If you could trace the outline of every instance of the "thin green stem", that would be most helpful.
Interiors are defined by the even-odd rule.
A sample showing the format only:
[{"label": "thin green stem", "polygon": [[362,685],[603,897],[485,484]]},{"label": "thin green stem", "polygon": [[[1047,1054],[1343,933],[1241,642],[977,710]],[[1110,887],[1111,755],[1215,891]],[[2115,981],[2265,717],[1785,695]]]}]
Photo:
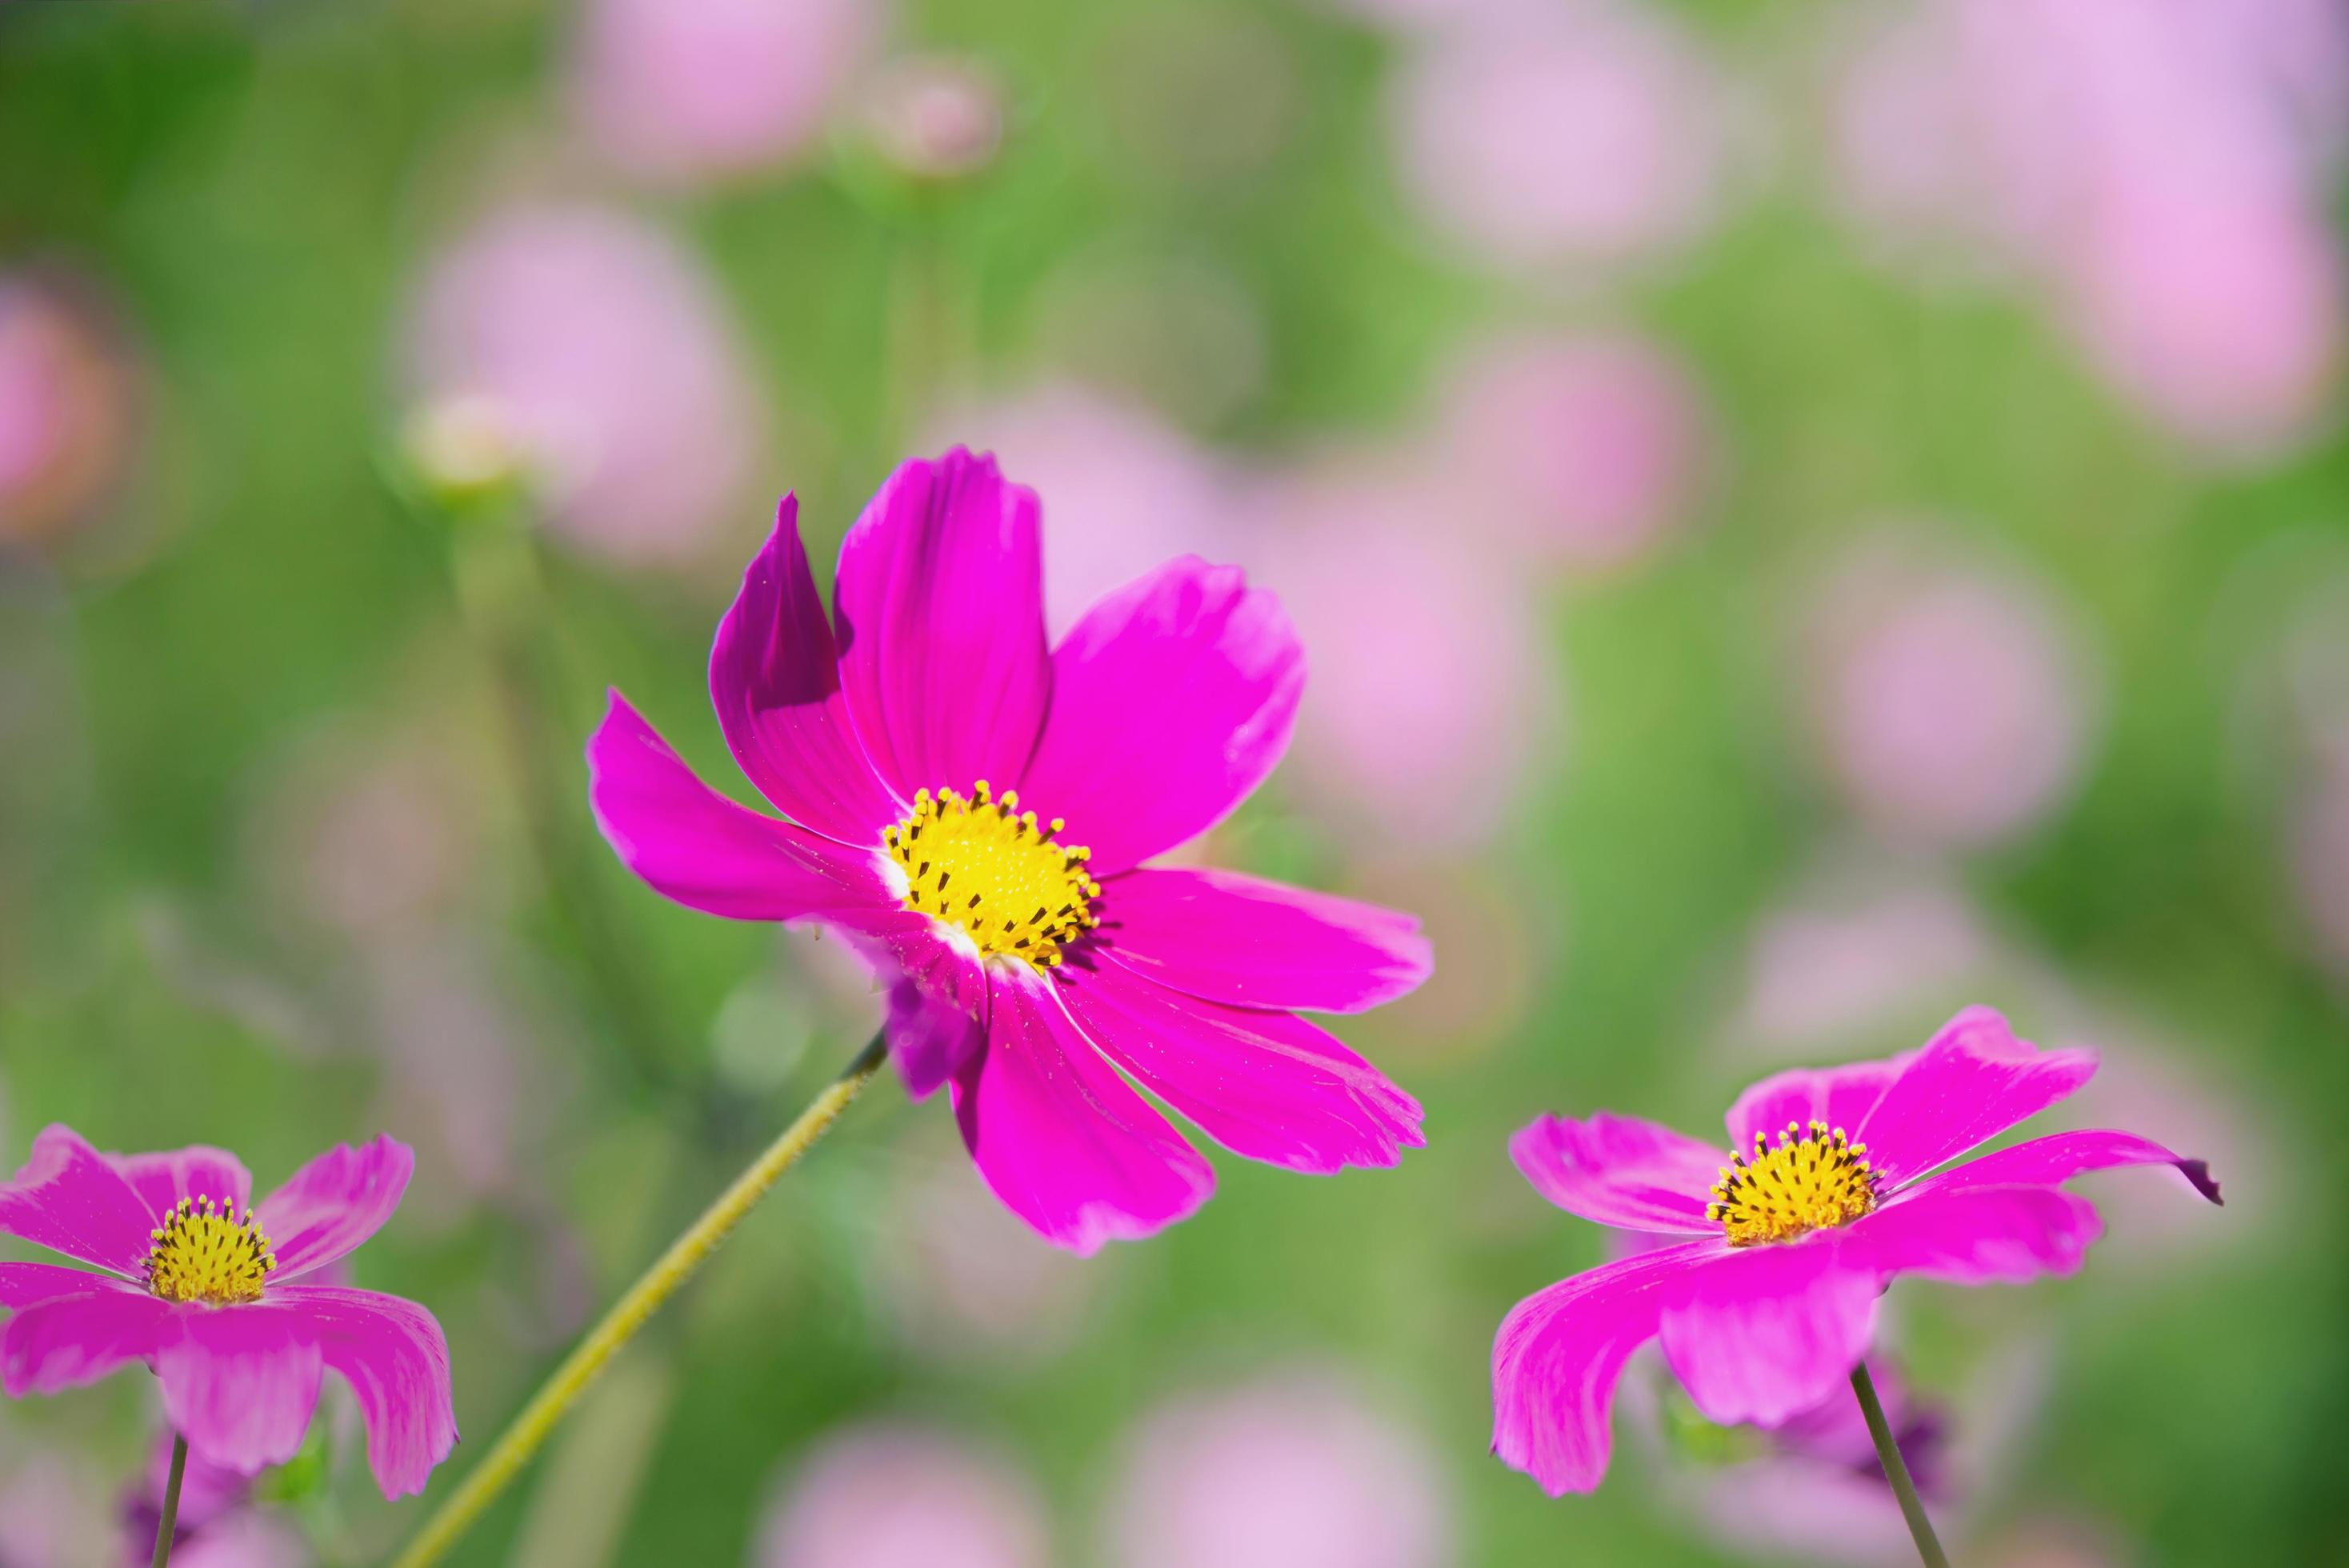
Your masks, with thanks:
[{"label": "thin green stem", "polygon": [[157,1535],[151,1557],[151,1568],[167,1568],[176,1532],[176,1522],[188,1452],[187,1439],[175,1432],[166,1487],[160,1507]]},{"label": "thin green stem", "polygon": [[499,1438],[485,1458],[396,1561],[396,1568],[422,1568],[440,1560],[518,1475],[616,1354],[693,1274],[790,1167],[815,1142],[877,1071],[885,1057],[885,1037],[877,1032],[853,1061],[669,1247],[588,1334]]},{"label": "thin green stem", "polygon": [[1930,1568],[1949,1568],[1949,1561],[1939,1542],[1893,1435],[1864,1361],[1852,1370],[1851,1380],[1886,1478],[1894,1491],[1899,1508],[1923,1563]]}]

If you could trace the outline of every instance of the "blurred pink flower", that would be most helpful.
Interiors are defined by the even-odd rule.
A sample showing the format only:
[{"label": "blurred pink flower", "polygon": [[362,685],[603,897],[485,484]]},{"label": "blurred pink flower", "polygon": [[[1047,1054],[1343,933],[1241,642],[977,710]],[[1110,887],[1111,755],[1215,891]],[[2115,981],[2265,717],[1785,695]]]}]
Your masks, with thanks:
[{"label": "blurred pink flower", "polygon": [[574,54],[572,89],[574,106],[592,143],[618,167],[643,179],[675,183],[749,174],[788,162],[809,150],[886,31],[886,7],[877,0],[585,0]]},{"label": "blurred pink flower", "polygon": [[[176,1568],[303,1568],[314,1560],[300,1532],[290,1523],[252,1506],[253,1478],[190,1455],[186,1462],[170,1562]],[[140,1480],[123,1501],[119,1562],[125,1568],[140,1568],[151,1561],[170,1466],[171,1442],[167,1435],[160,1442]]]},{"label": "blurred pink flower", "polygon": [[949,55],[918,55],[895,60],[876,72],[860,92],[862,123],[876,150],[898,170],[919,179],[946,180],[973,173],[993,160],[1002,139],[1004,110],[1002,84],[975,61]]},{"label": "blurred pink flower", "polygon": [[1713,218],[1721,196],[1723,85],[1693,40],[1658,12],[1594,0],[1576,0],[1554,9],[1497,15],[1431,39],[1404,64],[1394,83],[1393,124],[1400,178],[1409,200],[1439,229],[1492,263],[1516,267],[1558,262],[1620,263],[1654,258],[1694,237]]},{"label": "blurred pink flower", "polygon": [[1883,547],[1869,547],[1833,574],[1813,614],[1805,646],[1811,711],[1824,745],[1824,762],[1854,807],[1879,830],[1897,839],[1937,846],[1974,847],[2007,838],[2029,827],[2060,803],[2075,783],[2091,726],[2093,704],[2082,656],[2058,604],[2044,588],[2014,574],[1930,563]]},{"label": "blurred pink flower", "polygon": [[974,403],[951,410],[934,422],[933,445],[964,444],[993,453],[1044,498],[1046,531],[1043,561],[1047,630],[1056,639],[1100,596],[1175,555],[1196,552],[1216,560],[1231,554],[1227,484],[1210,457],[1184,436],[1133,403],[1070,382],[1058,381],[1000,401]]},{"label": "blurred pink flower", "polygon": [[1692,506],[1703,476],[1706,419],[1697,388],[1682,366],[1664,349],[1633,335],[1525,338],[1485,346],[1455,367],[1438,421],[1444,469],[1485,498],[1484,509],[1510,542],[1537,557],[1587,569],[1619,566],[1652,549]]},{"label": "blurred pink flower", "polygon": [[2320,0],[1928,0],[1885,18],[1851,55],[1837,93],[1837,172],[1847,210],[1877,236],[1935,259],[1952,241],[2039,278],[2098,372],[2148,418],[2210,456],[2256,455],[2305,432],[2327,401],[2342,341],[2340,261],[2325,212],[2349,101],[2349,15]]},{"label": "blurred pink flower", "polygon": [[114,331],[80,291],[31,274],[0,272],[0,544],[44,544],[84,521],[115,487],[129,459],[137,430],[137,386],[130,364]]},{"label": "blurred pink flower", "polygon": [[427,415],[457,407],[478,410],[474,422],[502,426],[545,504],[550,522],[574,543],[626,566],[690,561],[730,519],[750,473],[762,411],[725,307],[691,257],[664,232],[616,211],[583,205],[515,205],[495,211],[432,262],[411,314],[406,359],[410,389]]},{"label": "blurred pink flower", "polygon": [[1099,1261],[1089,1266],[1041,1240],[996,1202],[966,1161],[919,1159],[896,1186],[888,1224],[875,1241],[874,1261],[891,1315],[908,1347],[935,1361],[1010,1367],[1031,1366],[1065,1348],[1078,1328],[1101,1277]]},{"label": "blurred pink flower", "polygon": [[1411,1429],[1384,1416],[1348,1386],[1321,1374],[1291,1372],[1226,1391],[1177,1398],[1147,1417],[1128,1445],[1107,1521],[1105,1556],[1121,1568],[1431,1568],[1454,1561],[1449,1503],[1436,1462]]},{"label": "blurred pink flower", "polygon": [[290,761],[267,767],[252,820],[256,854],[287,902],[301,917],[361,944],[425,927],[446,916],[476,886],[483,851],[482,785],[446,736],[385,735],[323,739],[303,748]]},{"label": "blurred pink flower", "polygon": [[791,1477],[760,1525],[753,1560],[759,1568],[1042,1568],[1050,1560],[1049,1515],[1031,1482],[1002,1460],[942,1431],[905,1424],[873,1422],[838,1431],[792,1465]]},{"label": "blurred pink flower", "polygon": [[37,1451],[19,1437],[0,1452],[0,1568],[47,1568],[110,1563],[113,1542],[106,1525],[106,1504],[96,1483],[81,1462],[62,1456],[62,1445],[46,1444]]},{"label": "blurred pink flower", "polygon": [[1409,842],[1429,855],[1484,839],[1498,828],[1562,727],[1562,705],[1542,624],[1507,569],[1446,533],[1454,512],[1448,497],[1433,485],[1409,478],[1360,479],[1309,475],[1277,478],[1261,488],[1249,508],[1257,530],[1245,552],[1280,596],[1313,653],[1314,684],[1299,718],[1299,780],[1355,817],[1407,832]]},{"label": "blurred pink flower", "polygon": [[1849,1040],[1925,1014],[1942,1016],[1995,959],[1995,944],[1977,908],[1955,887],[1931,875],[1838,857],[1803,877],[1791,893],[1764,911],[1752,932],[1730,1027],[1739,1042],[1774,1054],[1795,1047],[1815,1050],[1823,1041]]},{"label": "blurred pink flower", "polygon": [[419,1219],[445,1219],[474,1200],[534,1183],[538,1172],[522,1151],[525,1126],[535,1130],[559,1087],[548,1065],[526,1058],[515,1003],[498,985],[485,946],[477,937],[418,934],[368,944],[361,975],[376,1047],[383,1062],[379,1120],[415,1130],[428,1158],[410,1200]]}]

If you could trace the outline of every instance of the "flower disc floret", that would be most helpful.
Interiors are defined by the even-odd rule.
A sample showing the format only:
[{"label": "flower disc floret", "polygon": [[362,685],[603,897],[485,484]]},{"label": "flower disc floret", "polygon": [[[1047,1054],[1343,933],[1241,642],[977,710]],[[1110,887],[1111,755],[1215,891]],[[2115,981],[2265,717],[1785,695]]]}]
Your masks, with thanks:
[{"label": "flower disc floret", "polygon": [[1057,817],[1040,825],[1034,811],[1020,811],[1016,789],[993,798],[988,780],[980,779],[968,798],[953,789],[917,791],[911,814],[884,832],[889,854],[905,879],[903,906],[962,932],[982,955],[1019,958],[1041,969],[1061,965],[1063,947],[1100,924],[1092,907],[1103,890],[1086,870],[1091,851],[1054,841],[1066,823]]},{"label": "flower disc floret", "polygon": [[151,1231],[153,1244],[146,1261],[145,1275],[150,1293],[167,1301],[222,1305],[259,1301],[266,1278],[277,1267],[274,1249],[250,1209],[240,1221],[233,1197],[220,1201],[182,1197],[163,1217],[164,1223]]},{"label": "flower disc floret", "polygon": [[1815,1231],[1845,1225],[1872,1212],[1876,1203],[1878,1179],[1865,1157],[1866,1145],[1850,1143],[1845,1130],[1814,1119],[1806,1129],[1790,1120],[1773,1147],[1765,1132],[1755,1130],[1752,1157],[1734,1152],[1712,1190],[1705,1218],[1719,1222],[1733,1247],[1786,1241]]}]

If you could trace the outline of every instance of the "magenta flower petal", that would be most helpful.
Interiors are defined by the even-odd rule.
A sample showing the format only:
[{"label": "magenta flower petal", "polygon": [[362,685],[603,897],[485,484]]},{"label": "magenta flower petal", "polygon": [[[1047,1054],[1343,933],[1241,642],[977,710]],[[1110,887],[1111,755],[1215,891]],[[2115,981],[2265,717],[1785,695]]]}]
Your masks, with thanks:
[{"label": "magenta flower petal", "polygon": [[1003,481],[992,459],[957,449],[936,461],[907,461],[890,478],[843,541],[835,593],[841,679],[864,745],[882,778],[906,798],[921,788],[968,789],[982,778],[999,789],[1017,785],[1034,748],[1053,686],[1042,613],[1040,508],[1033,491]]},{"label": "magenta flower petal", "polygon": [[2089,1202],[2048,1186],[1977,1186],[1896,1201],[1852,1225],[1844,1243],[1846,1262],[1855,1266],[1872,1266],[1888,1278],[1897,1272],[1913,1272],[1965,1284],[2024,1282],[2046,1273],[2074,1273],[2102,1230],[2102,1222]]},{"label": "magenta flower petal", "polygon": [[1911,1058],[1852,1133],[1854,1141],[1866,1143],[1870,1163],[1889,1185],[1922,1174],[2073,1094],[2094,1075],[2095,1054],[2082,1050],[2041,1051],[2013,1036],[2002,1016],[1988,1007],[1972,1007],[1958,1015]]},{"label": "magenta flower petal", "polygon": [[590,799],[599,827],[624,863],[665,896],[691,908],[736,919],[784,921],[837,909],[885,905],[892,901],[880,877],[876,855],[851,851],[805,830],[754,813],[704,785],[623,696],[613,693],[605,718],[589,741]]},{"label": "magenta flower petal", "polygon": [[927,917],[901,910],[862,913],[846,921],[850,941],[892,977],[884,1026],[891,1057],[912,1099],[924,1099],[984,1045],[990,1006],[987,972],[968,951],[940,939]]},{"label": "magenta flower petal", "polygon": [[1142,870],[1121,876],[1104,892],[1112,931],[1107,955],[1163,985],[1215,1002],[1250,1007],[1353,1013],[1390,1002],[1415,988],[1432,972],[1432,948],[1411,915],[1230,872],[1209,870]]},{"label": "magenta flower petal", "polygon": [[1749,1088],[1734,1101],[1725,1119],[1733,1150],[1751,1151],[1756,1133],[1774,1137],[1791,1123],[1806,1129],[1814,1119],[1849,1130],[1855,1138],[1878,1101],[1914,1057],[1912,1053],[1889,1059],[1855,1063],[1821,1069],[1795,1068],[1765,1078]]},{"label": "magenta flower petal", "polygon": [[1706,1217],[1707,1191],[1726,1162],[1723,1151],[1653,1123],[1601,1112],[1584,1121],[1553,1116],[1541,1116],[1513,1137],[1509,1146],[1512,1161],[1541,1195],[1566,1211],[1601,1224],[1641,1232],[1719,1233],[1719,1224]]},{"label": "magenta flower petal", "polygon": [[798,532],[796,497],[786,496],[780,505],[773,534],[745,572],[739,594],[720,623],[711,655],[709,683],[719,722],[737,763],[771,803],[798,822],[843,842],[869,846],[883,827],[905,815],[905,809],[877,775],[857,730],[841,684],[832,627]]},{"label": "magenta flower petal", "polygon": [[277,1263],[271,1281],[285,1281],[342,1258],[374,1234],[397,1209],[414,1168],[413,1150],[385,1134],[357,1149],[343,1143],[313,1159],[255,1207],[262,1231],[271,1239]]},{"label": "magenta flower petal", "polygon": [[1248,589],[1242,572],[1185,556],[1103,598],[1079,621],[1053,654],[1053,701],[1025,791],[1069,821],[1066,840],[1090,847],[1095,874],[1108,876],[1195,837],[1219,822],[1267,778],[1287,749],[1305,678],[1304,651],[1278,600],[1267,591]]},{"label": "magenta flower petal", "polygon": [[388,1500],[421,1491],[431,1470],[450,1454],[457,1440],[447,1342],[433,1315],[417,1304],[379,1293],[330,1286],[294,1285],[274,1294],[306,1317],[316,1336],[325,1365],[345,1378],[354,1390],[366,1429],[368,1465]]},{"label": "magenta flower petal", "polygon": [[220,1311],[185,1305],[171,1312],[169,1328],[153,1358],[169,1425],[211,1462],[246,1473],[289,1460],[299,1450],[318,1397],[324,1368],[320,1350],[299,1313],[264,1301]]},{"label": "magenta flower petal", "polygon": [[1107,1240],[1145,1237],[1195,1211],[1215,1188],[1214,1170],[1166,1120],[1135,1094],[1065,1016],[1043,980],[1006,971],[994,974],[988,1048],[956,1074],[951,1093],[963,1137],[983,1178],[1000,1200],[1047,1240],[1088,1254]]},{"label": "magenta flower petal", "polygon": [[240,1214],[250,1206],[252,1185],[251,1174],[233,1153],[206,1146],[192,1146],[180,1150],[108,1157],[146,1203],[151,1215],[159,1219],[183,1197],[197,1201],[208,1197],[219,1202],[233,1200]]},{"label": "magenta flower petal", "polygon": [[52,1124],[35,1137],[27,1161],[6,1186],[0,1186],[0,1232],[132,1278],[142,1274],[155,1219],[144,1200],[115,1165],[67,1127]]},{"label": "magenta flower petal", "polygon": [[1385,1167],[1397,1163],[1401,1147],[1423,1147],[1419,1104],[1328,1032],[1288,1013],[1229,1007],[1176,993],[1112,965],[1061,987],[1060,999],[1090,1039],[1147,1088],[1234,1152],[1293,1170],[1324,1175],[1350,1166]]},{"label": "magenta flower petal", "polygon": [[2084,1172],[2127,1165],[2170,1164],[2210,1203],[2221,1203],[2220,1189],[2204,1161],[2180,1156],[2154,1141],[2115,1130],[2088,1130],[2058,1133],[2013,1145],[1915,1183],[1905,1190],[1901,1201],[1907,1202],[1933,1193],[1989,1185],[2056,1185]]},{"label": "magenta flower petal", "polygon": [[1635,1254],[1556,1284],[1519,1303],[1501,1324],[1493,1351],[1494,1451],[1505,1462],[1533,1476],[1551,1496],[1593,1491],[1603,1477],[1611,1449],[1610,1411],[1616,1386],[1628,1357],[1657,1332],[1662,1289],[1691,1264],[1721,1253],[1721,1243],[1706,1241]]},{"label": "magenta flower petal", "polygon": [[1880,1281],[1867,1269],[1843,1266],[1837,1235],[1819,1233],[1797,1242],[1730,1251],[1685,1272],[1670,1289],[1657,1326],[1665,1357],[1702,1414],[1715,1423],[1774,1426],[1818,1403],[1841,1384],[1869,1345]]},{"label": "magenta flower petal", "polygon": [[60,1296],[85,1294],[99,1285],[119,1284],[111,1274],[101,1274],[67,1265],[40,1263],[0,1262],[0,1308],[17,1309]]},{"label": "magenta flower petal", "polygon": [[124,1364],[150,1358],[171,1333],[171,1305],[125,1283],[87,1274],[84,1291],[38,1301],[15,1311],[0,1333],[0,1387],[12,1397],[49,1393],[98,1379]]}]

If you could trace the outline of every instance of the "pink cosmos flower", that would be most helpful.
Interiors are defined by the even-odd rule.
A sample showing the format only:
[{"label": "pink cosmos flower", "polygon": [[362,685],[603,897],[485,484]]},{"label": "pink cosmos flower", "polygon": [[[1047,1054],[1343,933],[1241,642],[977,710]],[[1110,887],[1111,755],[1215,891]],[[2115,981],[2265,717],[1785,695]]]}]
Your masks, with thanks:
[{"label": "pink cosmos flower", "polygon": [[1601,1113],[1584,1122],[1545,1115],[1512,1140],[1512,1158],[1537,1191],[1562,1208],[1603,1225],[1699,1237],[1590,1269],[1520,1302],[1499,1328],[1493,1358],[1495,1453],[1555,1495],[1596,1488],[1608,1464],[1611,1398],[1627,1357],[1652,1337],[1701,1413],[1716,1423],[1777,1427],[1826,1400],[1869,1348],[1878,1295],[1904,1272],[1973,1285],[2075,1271],[2102,1227],[2095,1208],[2059,1186],[2085,1171],[2168,1162],[2215,1204],[2220,1193],[2205,1165],[2129,1133],[2106,1130],[2063,1132],[2015,1145],[1937,1173],[1934,1170],[2077,1090],[2095,1071],[2091,1051],[2041,1051],[2016,1037],[1993,1010],[1962,1011],[1920,1050],[1878,1062],[1781,1073],[1749,1088],[1727,1113],[1732,1154],[1652,1123]]},{"label": "pink cosmos flower", "polygon": [[374,1292],[299,1281],[361,1245],[396,1210],[413,1168],[412,1151],[390,1138],[326,1150],[256,1204],[250,1174],[232,1153],[207,1147],[128,1156],[102,1154],[68,1128],[54,1124],[36,1137],[29,1161],[0,1192],[0,1231],[103,1269],[97,1274],[48,1263],[0,1263],[0,1305],[13,1313],[0,1335],[0,1384],[12,1398],[85,1384],[138,1360],[157,1372],[169,1426],[188,1440],[192,1459],[246,1473],[290,1460],[301,1446],[327,1368],[350,1383],[367,1429],[368,1462],[387,1498],[418,1491],[457,1439],[447,1346],[435,1318],[419,1305]]},{"label": "pink cosmos flower", "polygon": [[1291,1010],[1358,1011],[1404,995],[1428,974],[1430,951],[1409,916],[1222,871],[1148,869],[1143,862],[1206,831],[1236,808],[1278,764],[1304,684],[1303,652],[1277,601],[1233,569],[1180,557],[1106,596],[1049,649],[1042,616],[1040,502],[986,459],[959,450],[899,468],[843,541],[832,617],[824,615],[789,498],[718,633],[709,673],[720,725],[738,764],[790,823],[744,810],[709,789],[618,694],[587,748],[593,810],[621,860],[666,897],[729,918],[827,923],[858,944],[889,981],[888,1047],[911,1095],[948,1085],[964,1141],[995,1194],[1043,1236],[1080,1252],[1152,1233],[1193,1212],[1214,1189],[1212,1167],[1119,1076],[1121,1068],[1233,1151],[1304,1172],[1390,1164],[1422,1141],[1420,1108],[1368,1062]]}]

